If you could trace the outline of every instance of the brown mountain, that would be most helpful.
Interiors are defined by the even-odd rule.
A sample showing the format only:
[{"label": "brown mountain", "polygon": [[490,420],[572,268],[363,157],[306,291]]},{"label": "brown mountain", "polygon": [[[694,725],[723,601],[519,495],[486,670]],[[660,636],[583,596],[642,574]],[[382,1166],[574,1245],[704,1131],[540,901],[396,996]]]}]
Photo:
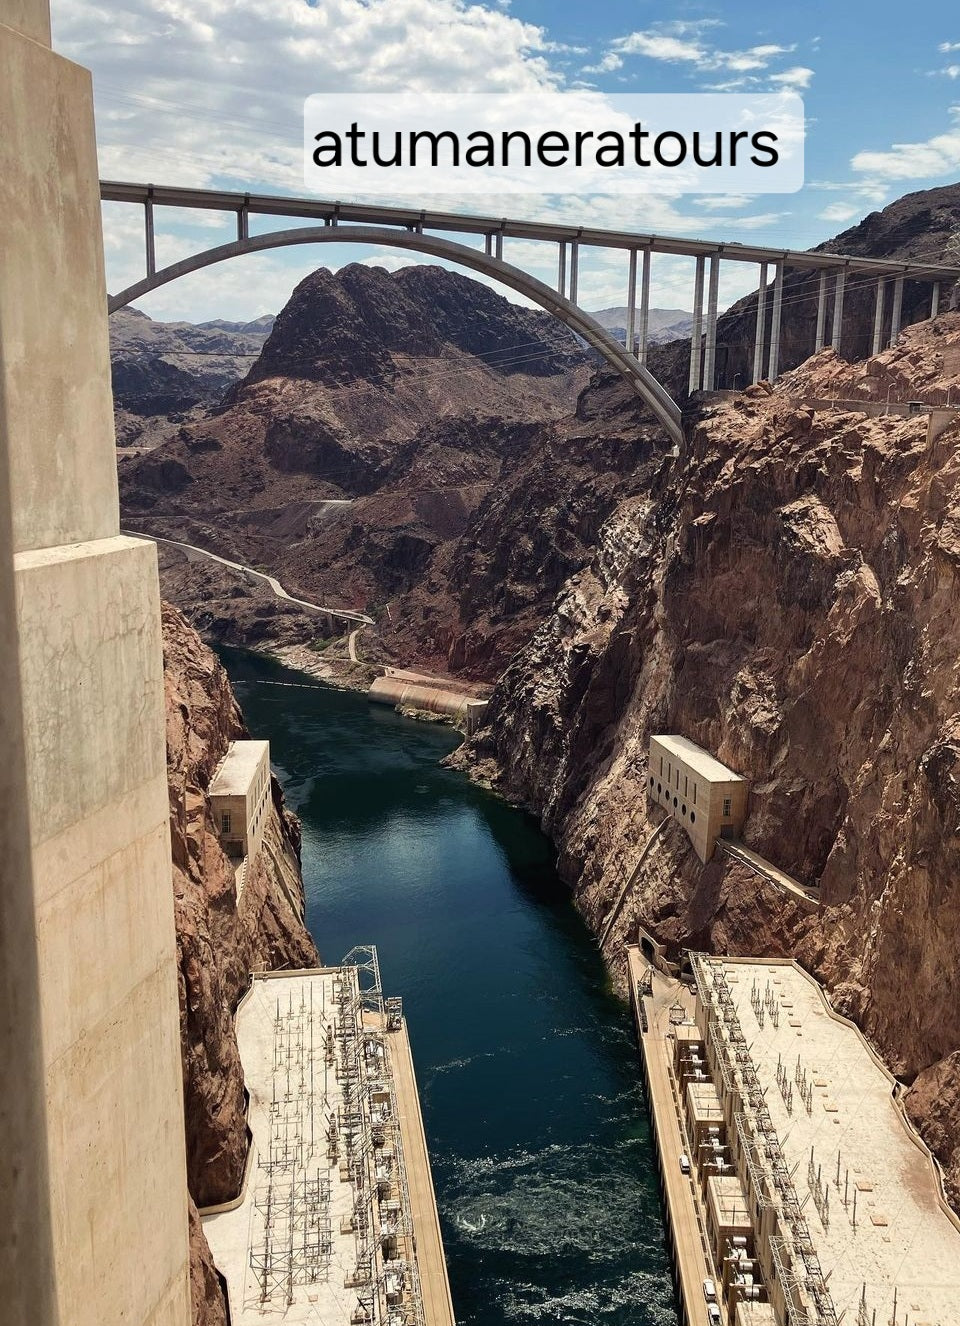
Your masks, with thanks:
[{"label": "brown mountain", "polygon": [[[569,574],[588,559],[599,526],[619,492],[631,489],[638,458],[663,441],[633,398],[601,423],[595,401],[576,414],[577,393],[590,376],[585,357],[572,336],[548,315],[515,306],[486,287],[443,269],[419,266],[393,274],[356,264],[335,274],[320,269],[298,286],[245,380],[230,391],[221,410],[180,428],[174,439],[120,468],[124,521],[129,527],[185,540],[249,565],[267,565],[292,594],[376,615],[382,647],[399,659],[493,678],[536,624]],[[298,638],[314,632],[317,625],[257,596],[229,573],[174,567],[165,583],[195,623],[216,636]]]}]

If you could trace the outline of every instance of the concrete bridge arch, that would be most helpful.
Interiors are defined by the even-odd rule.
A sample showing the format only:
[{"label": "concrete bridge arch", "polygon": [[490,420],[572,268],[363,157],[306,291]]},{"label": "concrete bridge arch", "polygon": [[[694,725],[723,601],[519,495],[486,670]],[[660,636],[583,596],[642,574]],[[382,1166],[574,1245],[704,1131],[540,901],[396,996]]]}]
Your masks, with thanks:
[{"label": "concrete bridge arch", "polygon": [[332,243],[366,244],[403,249],[445,259],[491,277],[533,301],[578,334],[626,379],[659,420],[674,444],[681,445],[683,437],[680,408],[652,373],[591,316],[565,296],[500,257],[434,235],[370,225],[304,227],[242,238],[207,250],[156,271],[108,299],[110,313],[183,276],[237,256],[303,244]]}]

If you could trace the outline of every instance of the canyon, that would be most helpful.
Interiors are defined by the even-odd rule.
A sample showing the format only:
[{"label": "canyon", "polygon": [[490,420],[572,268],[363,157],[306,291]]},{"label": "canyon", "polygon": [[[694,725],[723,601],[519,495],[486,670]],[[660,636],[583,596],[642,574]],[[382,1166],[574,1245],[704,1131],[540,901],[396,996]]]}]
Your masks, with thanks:
[{"label": "canyon", "polygon": [[[875,413],[889,399],[936,406],[960,389],[960,315],[949,312],[906,329],[896,347],[865,359],[873,296],[852,290],[844,357],[829,350],[805,359],[815,295],[802,276],[787,277],[784,353],[793,370],[728,398],[692,403],[687,441],[679,456],[620,378],[594,367],[567,334],[466,279],[429,267],[388,274],[360,266],[308,276],[277,320],[258,359],[217,405],[179,424],[160,447],[120,465],[125,520],[130,527],[195,543],[278,575],[291,593],[373,613],[378,623],[364,634],[364,656],[495,683],[485,726],[450,762],[536,816],[557,847],[559,872],[594,933],[622,991],[625,945],[648,933],[676,960],[684,949],[796,958],[825,985],[837,1009],[857,1021],[903,1084],[905,1108],[942,1164],[948,1198],[960,1210],[960,1041],[953,1016],[960,994],[957,833],[960,814],[957,592],[960,424],[928,435],[928,416]],[[182,946],[199,1013],[184,1025],[187,1078],[194,1071],[195,1198],[214,1201],[236,1181],[238,1099],[226,1024],[207,1006],[198,954],[222,926],[229,937],[218,981],[229,1009],[244,964],[307,950],[295,871],[296,829],[278,804],[271,878],[238,909],[203,823],[204,746],[241,722],[217,680],[212,707],[200,699],[217,670],[191,635],[186,674],[207,675],[176,725],[171,768],[200,819],[174,830]],[[659,730],[690,736],[752,781],[746,844],[821,893],[815,913],[725,854],[701,867],[680,827],[670,824],[636,868],[660,815],[646,796],[647,742]],[[270,650],[325,641],[335,631],[214,566],[161,552],[164,589],[208,638]],[[960,187],[903,198],[832,243],[851,252],[939,257],[960,219]],[[720,318],[728,380],[752,351],[754,295]],[[682,397],[690,343],[679,340],[651,348],[651,365]],[[906,317],[923,314],[907,286]]]},{"label": "canyon", "polygon": [[960,1044],[954,1013],[960,996],[958,850],[960,741],[957,604],[960,416],[929,440],[927,415],[869,417],[853,408],[813,409],[806,400],[834,396],[883,402],[891,387],[920,402],[960,388],[960,314],[909,328],[895,349],[850,365],[828,350],[782,378],[702,409],[681,455],[648,465],[646,492],[621,503],[604,525],[590,566],[570,580],[547,619],[507,668],[490,698],[487,726],[456,757],[457,763],[535,813],[559,848],[561,873],[593,930],[599,931],[662,814],[646,796],[647,743],[654,732],[682,732],[752,780],[745,844],[806,883],[820,884],[821,907],[814,914],[723,853],[701,867],[682,828],[671,821],[636,873],[605,944],[608,959],[622,984],[624,947],[642,926],[678,960],[682,949],[795,957],[825,984],[837,1008],[861,1026],[909,1090],[905,1106],[942,1162],[950,1200],[960,1206],[960,1117],[954,1076]]}]

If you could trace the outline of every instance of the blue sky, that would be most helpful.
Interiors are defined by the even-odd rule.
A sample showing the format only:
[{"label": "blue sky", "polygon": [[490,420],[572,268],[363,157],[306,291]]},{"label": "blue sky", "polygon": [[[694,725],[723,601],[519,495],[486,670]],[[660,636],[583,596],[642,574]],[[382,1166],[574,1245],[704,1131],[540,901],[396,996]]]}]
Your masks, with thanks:
[{"label": "blue sky", "polygon": [[[521,92],[533,98],[546,87],[592,87],[611,92],[769,91],[789,86],[804,95],[807,114],[806,184],[801,193],[750,198],[512,199],[489,210],[728,239],[753,239],[787,247],[811,247],[905,192],[960,180],[960,7],[936,0],[912,7],[852,0],[781,7],[744,0],[735,4],[683,3],[666,9],[635,1],[516,0],[478,4],[452,0],[209,0],[202,9],[190,0],[134,0],[110,9],[99,0],[52,0],[57,47],[94,70],[102,174],[111,177],[302,195],[302,101],[311,92],[351,88]],[[278,308],[297,280],[314,265],[360,260],[398,267],[411,259],[345,246],[240,259],[169,286],[141,304],[156,317],[248,317]],[[116,204],[104,212],[109,287],[116,289],[141,275],[140,217]],[[163,263],[229,237],[231,224],[165,214],[159,258]],[[596,254],[584,260],[580,299],[590,308],[624,301],[623,255]],[[688,301],[689,271],[681,260],[655,264],[653,303],[682,308]],[[519,244],[509,256],[549,281],[554,270],[554,256]],[[754,286],[752,270],[726,268],[721,298],[727,303]]]}]

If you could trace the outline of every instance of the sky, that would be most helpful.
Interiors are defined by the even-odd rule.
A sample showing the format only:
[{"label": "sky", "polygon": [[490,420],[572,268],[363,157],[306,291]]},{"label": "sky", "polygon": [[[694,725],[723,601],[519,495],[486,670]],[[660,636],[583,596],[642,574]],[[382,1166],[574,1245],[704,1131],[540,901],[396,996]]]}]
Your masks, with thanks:
[{"label": "sky", "polygon": [[[603,92],[798,91],[806,101],[806,185],[796,194],[622,197],[566,195],[466,201],[462,210],[796,248],[811,248],[907,192],[960,180],[960,5],[932,0],[909,6],[887,0],[819,0],[786,6],[747,0],[723,4],[687,0],[661,6],[635,0],[250,0],[52,0],[55,47],[92,70],[102,178],[303,196],[303,100],[312,93],[345,90],[390,91],[511,92],[534,100],[547,89],[594,88]],[[137,305],[154,318],[198,321],[218,317],[242,320],[279,309],[308,270],[359,261],[394,269],[418,260],[413,255],[346,244],[245,255],[170,284]],[[164,210],[156,212],[158,266],[235,237],[235,218]],[[108,203],[103,210],[108,289],[121,289],[143,275],[142,213],[135,207]],[[586,309],[620,305],[626,300],[626,257],[622,251],[583,251],[579,301]],[[662,256],[653,262],[651,303],[659,307],[690,307],[692,260]],[[552,284],[556,279],[556,251],[509,239],[503,256]],[[748,264],[724,263],[719,300],[724,306],[756,286],[756,271]],[[275,221],[254,218],[251,231],[279,228]]]}]

